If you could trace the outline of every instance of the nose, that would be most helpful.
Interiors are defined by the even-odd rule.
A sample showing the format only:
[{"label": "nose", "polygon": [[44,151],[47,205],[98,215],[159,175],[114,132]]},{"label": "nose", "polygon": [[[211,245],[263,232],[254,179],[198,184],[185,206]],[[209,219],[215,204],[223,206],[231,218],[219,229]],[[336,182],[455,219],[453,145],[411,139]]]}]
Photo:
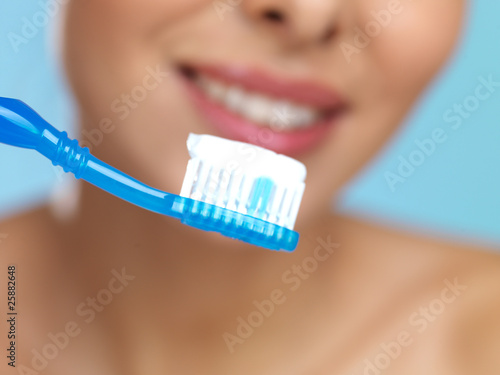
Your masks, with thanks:
[{"label": "nose", "polygon": [[246,15],[258,26],[272,32],[289,43],[295,45],[306,45],[326,43],[332,39],[336,30],[336,21],[340,0],[244,0],[241,4]]}]

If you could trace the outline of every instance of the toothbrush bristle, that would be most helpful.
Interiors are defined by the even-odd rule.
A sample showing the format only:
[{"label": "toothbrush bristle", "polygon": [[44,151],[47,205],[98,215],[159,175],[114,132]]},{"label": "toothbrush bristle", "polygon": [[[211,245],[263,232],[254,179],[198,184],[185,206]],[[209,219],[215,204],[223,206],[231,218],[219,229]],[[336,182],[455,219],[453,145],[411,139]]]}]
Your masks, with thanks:
[{"label": "toothbrush bristle", "polygon": [[188,146],[191,156],[180,195],[189,198],[247,215],[292,230],[295,223],[304,190],[305,168],[301,163],[285,156],[254,146],[205,135],[197,135],[191,134],[188,140]]},{"label": "toothbrush bristle", "polygon": [[273,180],[271,176],[256,176],[237,171],[230,171],[219,168],[209,162],[196,158],[189,161],[185,178],[180,195],[189,198],[211,204],[257,218],[289,229],[293,229],[304,190],[304,183],[298,183],[292,186]]}]

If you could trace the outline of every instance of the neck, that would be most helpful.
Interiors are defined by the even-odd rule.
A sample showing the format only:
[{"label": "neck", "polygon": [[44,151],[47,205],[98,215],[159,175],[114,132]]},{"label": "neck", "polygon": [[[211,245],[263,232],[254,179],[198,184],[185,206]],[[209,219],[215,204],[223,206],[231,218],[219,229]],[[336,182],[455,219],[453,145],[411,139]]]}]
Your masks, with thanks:
[{"label": "neck", "polygon": [[324,215],[307,227],[301,229],[300,246],[292,253],[274,252],[185,226],[176,220],[151,213],[115,198],[87,184],[82,185],[80,211],[71,224],[72,243],[65,247],[74,249],[71,260],[83,296],[96,296],[117,273],[124,273],[130,279],[127,287],[114,297],[113,302],[103,308],[99,305],[99,320],[112,337],[120,337],[122,342],[113,344],[120,357],[128,357],[128,353],[134,352],[138,355],[132,362],[142,364],[148,353],[137,353],[136,344],[142,340],[157,340],[160,348],[173,355],[181,355],[179,351],[200,349],[207,361],[227,356],[229,352],[223,337],[223,332],[233,332],[238,317],[245,317],[256,308],[253,302],[271,299],[272,290],[293,290],[300,288],[300,293],[294,294],[295,303],[303,307],[294,311],[302,312],[312,294],[333,292],[336,287],[332,280],[347,274],[356,258],[354,251],[348,255],[343,251],[348,241],[342,219]]}]

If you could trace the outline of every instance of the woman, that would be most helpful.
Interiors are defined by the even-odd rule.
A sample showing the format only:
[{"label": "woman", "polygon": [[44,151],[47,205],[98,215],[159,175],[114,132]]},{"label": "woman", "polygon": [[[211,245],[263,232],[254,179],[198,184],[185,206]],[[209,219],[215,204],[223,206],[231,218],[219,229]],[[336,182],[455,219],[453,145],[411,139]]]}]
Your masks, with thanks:
[{"label": "woman", "polygon": [[57,219],[46,206],[10,219],[1,226],[9,236],[1,263],[17,265],[19,308],[18,372],[28,374],[349,374],[498,374],[500,342],[499,257],[485,249],[418,235],[330,212],[330,198],[370,160],[395,131],[425,87],[445,63],[457,41],[464,16],[464,1],[268,0],[222,1],[192,0],[179,2],[159,1],[70,0],[65,9],[64,56],[67,75],[78,104],[82,143],[100,158],[144,182],[166,191],[179,192],[188,157],[184,143],[190,132],[243,140],[297,157],[308,169],[307,187],[296,226],[302,237],[298,248],[293,254],[271,252],[184,226],[174,220],[139,209],[83,183],[75,216],[68,220]]}]

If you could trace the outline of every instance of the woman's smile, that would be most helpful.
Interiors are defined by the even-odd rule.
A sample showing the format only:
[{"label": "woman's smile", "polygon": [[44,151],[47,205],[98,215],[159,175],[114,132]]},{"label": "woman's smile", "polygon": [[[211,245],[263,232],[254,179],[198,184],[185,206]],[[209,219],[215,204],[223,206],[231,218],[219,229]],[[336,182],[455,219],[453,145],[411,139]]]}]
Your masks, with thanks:
[{"label": "woman's smile", "polygon": [[210,125],[221,136],[259,145],[280,153],[295,155],[307,151],[316,146],[335,123],[339,121],[347,106],[336,92],[309,81],[298,81],[294,79],[277,78],[257,70],[240,66],[212,65],[182,65],[180,70],[185,80],[188,91],[197,107]]}]

